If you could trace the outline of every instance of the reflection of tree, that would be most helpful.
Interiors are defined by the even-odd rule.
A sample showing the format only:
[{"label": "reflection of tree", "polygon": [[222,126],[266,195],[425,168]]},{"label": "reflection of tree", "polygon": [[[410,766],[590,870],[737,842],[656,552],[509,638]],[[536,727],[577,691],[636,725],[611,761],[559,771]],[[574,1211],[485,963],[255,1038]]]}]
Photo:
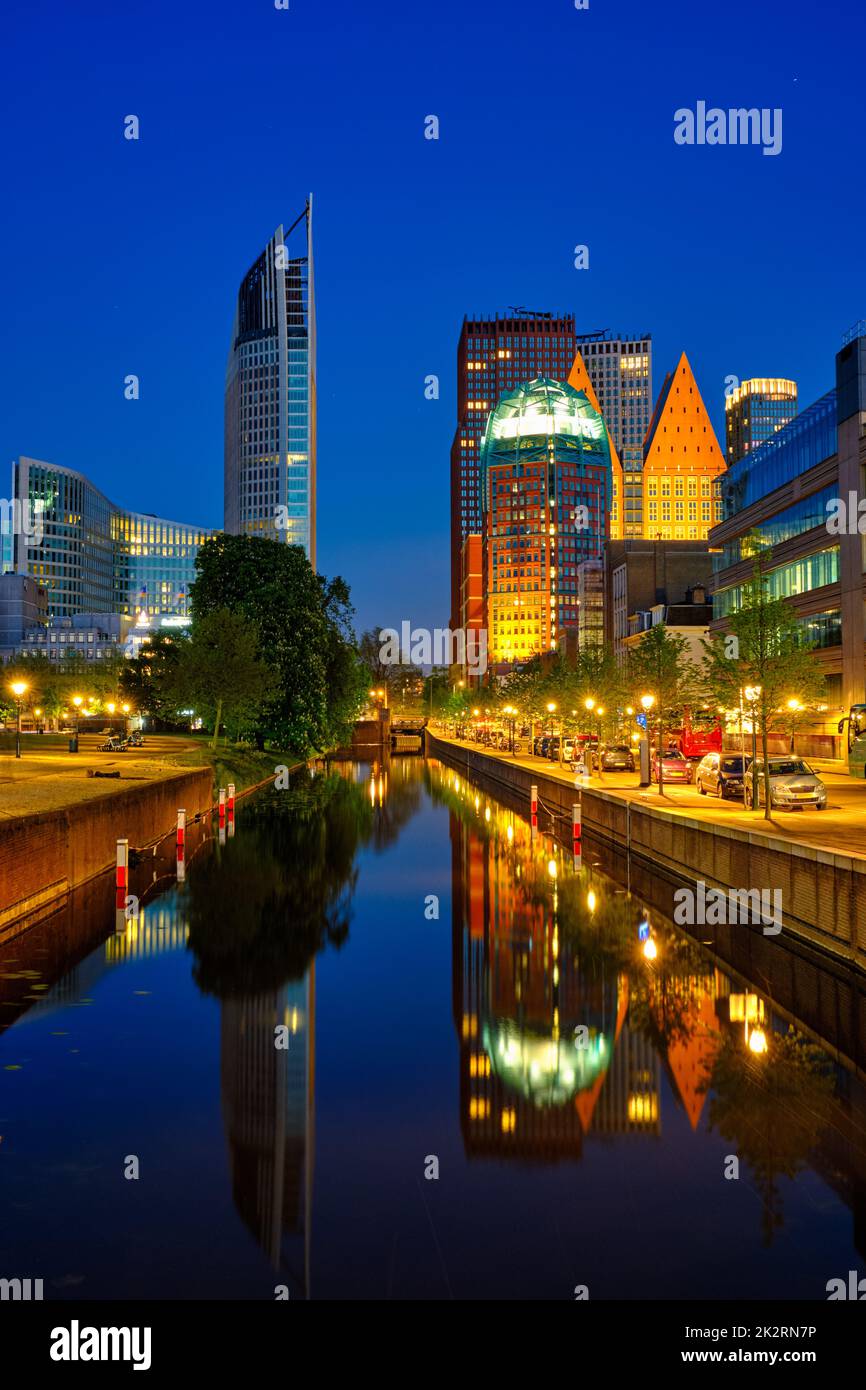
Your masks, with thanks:
[{"label": "reflection of tree", "polygon": [[763,1203],[762,1228],[765,1246],[771,1244],[774,1232],[784,1224],[777,1179],[781,1177],[793,1179],[803,1167],[827,1120],[834,1087],[832,1064],[822,1050],[791,1027],[786,1035],[767,1032],[767,1052],[756,1056],[746,1051],[741,1034],[726,1034],[702,1089],[712,1091],[709,1108],[710,1128],[732,1143],[739,1158],[746,1163],[756,1181]]},{"label": "reflection of tree", "polygon": [[258,795],[243,810],[243,832],[198,866],[189,880],[190,945],[196,956],[195,979],[202,990],[226,999],[278,988],[288,980],[302,979],[314,954],[328,944],[339,948],[347,938],[356,876],[354,859],[362,833],[369,830],[372,812],[361,787],[338,777],[307,779],[304,775],[287,790]]},{"label": "reflection of tree", "polygon": [[663,1057],[674,1045],[690,1043],[700,1022],[701,986],[709,989],[712,976],[712,966],[702,947],[696,942],[672,929],[661,928],[654,933],[658,952],[656,961],[650,967],[642,960],[635,964],[633,956],[630,974],[630,999],[629,1022],[631,1027],[642,1034]]}]

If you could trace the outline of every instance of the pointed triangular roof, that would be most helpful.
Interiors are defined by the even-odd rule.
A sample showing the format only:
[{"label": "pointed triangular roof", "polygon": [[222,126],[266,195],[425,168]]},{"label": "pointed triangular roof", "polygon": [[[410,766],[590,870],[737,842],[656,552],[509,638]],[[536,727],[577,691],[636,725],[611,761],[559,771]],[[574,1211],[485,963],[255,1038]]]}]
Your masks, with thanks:
[{"label": "pointed triangular roof", "polygon": [[[618,504],[616,522],[612,518],[610,533],[614,540],[622,537],[623,476],[622,466],[612,437],[606,421],[604,421],[609,445],[615,496]],[[581,353],[578,349],[566,383],[576,390],[584,393],[595,410],[604,418],[600,405]]]},{"label": "pointed triangular roof", "polygon": [[725,461],[688,358],[683,351],[673,373],[668,373],[657,401],[644,446],[644,472],[692,472],[716,474],[725,470]]}]

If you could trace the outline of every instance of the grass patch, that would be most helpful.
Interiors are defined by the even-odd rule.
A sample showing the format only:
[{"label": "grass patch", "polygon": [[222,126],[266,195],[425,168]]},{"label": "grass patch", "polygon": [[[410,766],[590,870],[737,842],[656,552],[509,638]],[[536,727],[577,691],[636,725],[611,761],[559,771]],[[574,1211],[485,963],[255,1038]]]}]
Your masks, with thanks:
[{"label": "grass patch", "polygon": [[165,761],[176,767],[195,767],[210,766],[213,771],[215,796],[220,787],[226,787],[231,781],[239,793],[262,782],[273,775],[278,766],[285,765],[291,768],[302,761],[295,755],[275,750],[258,751],[245,745],[220,745],[214,751],[208,742],[202,742],[200,747],[163,755]]}]

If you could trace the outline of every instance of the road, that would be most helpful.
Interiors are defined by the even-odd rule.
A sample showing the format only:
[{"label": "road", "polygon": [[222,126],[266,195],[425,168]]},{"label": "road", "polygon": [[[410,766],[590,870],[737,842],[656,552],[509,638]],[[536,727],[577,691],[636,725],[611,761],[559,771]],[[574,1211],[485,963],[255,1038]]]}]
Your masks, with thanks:
[{"label": "road", "polygon": [[[767,821],[762,807],[758,812],[744,810],[741,802],[702,795],[691,785],[665,785],[662,797],[655,788],[640,788],[637,774],[613,773],[592,776],[588,782],[591,787],[611,792],[700,821],[768,834],[823,850],[866,857],[866,781],[851,778],[846,772],[828,770],[824,765],[819,774],[828,788],[828,806],[824,812],[801,808],[790,811],[775,811]],[[431,729],[435,736],[454,745],[522,766],[574,784],[574,773],[547,759],[524,752],[514,755],[488,748],[470,741],[451,738],[438,729]]]}]

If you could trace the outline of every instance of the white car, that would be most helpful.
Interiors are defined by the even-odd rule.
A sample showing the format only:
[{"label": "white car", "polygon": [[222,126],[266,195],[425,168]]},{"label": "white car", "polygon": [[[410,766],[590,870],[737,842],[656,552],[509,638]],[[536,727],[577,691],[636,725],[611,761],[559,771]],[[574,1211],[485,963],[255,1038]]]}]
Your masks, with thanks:
[{"label": "white car", "polygon": [[[804,760],[796,757],[774,756],[767,759],[770,782],[771,807],[790,809],[812,806],[817,810],[825,810],[827,803],[827,789],[821,779]],[[750,764],[746,777],[750,798],[754,779],[758,777],[758,790],[759,804],[763,804],[765,793],[764,760],[759,757]]]}]

